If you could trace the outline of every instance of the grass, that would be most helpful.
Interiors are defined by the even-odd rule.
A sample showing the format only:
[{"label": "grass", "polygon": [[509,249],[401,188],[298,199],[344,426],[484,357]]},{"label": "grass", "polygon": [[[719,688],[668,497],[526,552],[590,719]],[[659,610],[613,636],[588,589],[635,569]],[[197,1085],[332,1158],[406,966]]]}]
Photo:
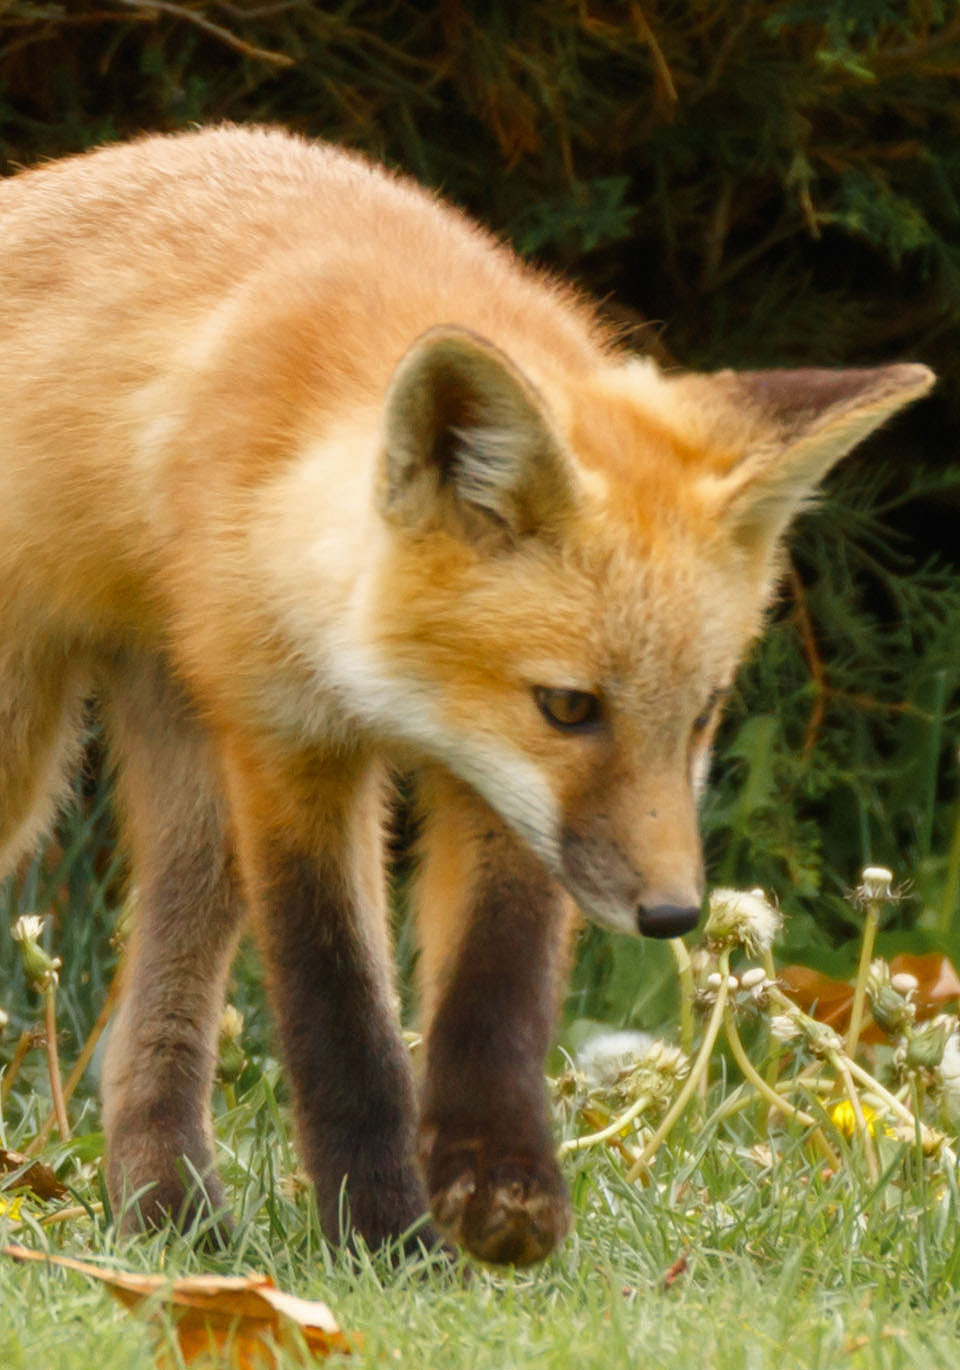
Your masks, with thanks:
[{"label": "grass", "polygon": [[[594,1369],[635,1365],[704,1370],[882,1370],[886,1367],[960,1368],[960,1201],[953,1172],[921,1161],[916,1148],[881,1135],[875,1138],[874,1179],[860,1140],[830,1137],[840,1163],[828,1167],[803,1129],[772,1125],[763,1106],[729,1109],[740,1078],[728,1055],[715,1054],[707,1096],[683,1115],[656,1154],[647,1182],[628,1183],[625,1161],[603,1145],[564,1158],[577,1218],[576,1232],[562,1250],[534,1271],[494,1272],[420,1260],[393,1267],[381,1252],[349,1258],[323,1242],[309,1190],[298,1174],[282,1075],[271,1055],[271,1039],[253,957],[243,952],[230,996],[244,1010],[246,1065],[235,1085],[215,1091],[219,1163],[237,1223],[233,1247],[214,1255],[171,1232],[118,1244],[99,1180],[103,1145],[93,1078],[85,1079],[70,1105],[72,1139],[64,1144],[53,1131],[41,1155],[71,1187],[70,1198],[45,1203],[25,1195],[16,1221],[0,1215],[0,1244],[11,1241],[120,1268],[170,1274],[263,1272],[288,1291],[327,1302],[345,1331],[362,1334],[363,1344],[348,1361],[353,1367],[416,1366],[431,1370]],[[64,1073],[68,1070],[98,1011],[113,969],[116,871],[103,857],[110,848],[106,813],[98,800],[73,821],[66,838],[5,892],[9,917],[35,907],[68,914],[82,896],[86,915],[58,918],[45,931],[48,948],[64,959],[57,1005]],[[0,1369],[5,1370],[90,1370],[101,1365],[147,1370],[157,1365],[157,1334],[78,1274],[0,1260]],[[51,1111],[46,1057],[30,1050],[0,1117],[0,1145],[24,1151]],[[43,1002],[26,987],[16,945],[0,934],[0,1005],[12,1018],[0,1047],[0,1062],[8,1063],[22,1030],[42,1019]],[[557,1113],[558,1140],[583,1130],[567,1108]],[[742,1025],[762,1071],[762,1041],[749,1020]],[[653,958],[646,972],[664,978],[667,965]],[[159,1342],[172,1346],[168,1325]],[[182,1364],[173,1350],[165,1364]]]},{"label": "grass", "polygon": [[[282,1111],[264,1127],[256,1090],[219,1121],[221,1158],[239,1220],[235,1246],[228,1254],[201,1256],[181,1238],[145,1237],[119,1248],[100,1216],[41,1228],[33,1215],[3,1237],[145,1271],[241,1273],[266,1270],[279,1285],[328,1302],[345,1329],[363,1333],[364,1347],[348,1361],[358,1367],[398,1364],[449,1370],[576,1366],[588,1370],[630,1365],[729,1368],[960,1367],[960,1229],[955,1188],[931,1193],[926,1177],[895,1170],[871,1190],[862,1183],[855,1160],[831,1176],[797,1139],[781,1138],[784,1153],[775,1161],[721,1124],[678,1132],[657,1160],[653,1185],[628,1186],[617,1162],[604,1150],[567,1165],[577,1210],[577,1233],[561,1252],[533,1272],[471,1274],[418,1261],[393,1270],[377,1256],[349,1260],[324,1245],[307,1195],[289,1196],[281,1185],[289,1151]],[[7,1370],[86,1370],[100,1364],[146,1370],[155,1364],[156,1336],[80,1276],[0,1262],[0,1364]],[[78,1186],[78,1196],[94,1194],[89,1179]]]}]

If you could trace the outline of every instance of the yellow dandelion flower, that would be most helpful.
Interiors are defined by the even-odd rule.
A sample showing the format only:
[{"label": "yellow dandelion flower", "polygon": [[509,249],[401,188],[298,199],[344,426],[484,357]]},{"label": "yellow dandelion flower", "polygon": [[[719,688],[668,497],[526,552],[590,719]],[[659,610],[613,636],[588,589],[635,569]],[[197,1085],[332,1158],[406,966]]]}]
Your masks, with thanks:
[{"label": "yellow dandelion flower", "polygon": [[16,1224],[21,1222],[21,1208],[23,1200],[23,1195],[19,1195],[11,1199],[7,1199],[0,1195],[0,1219],[5,1219],[12,1224]]},{"label": "yellow dandelion flower", "polygon": [[[844,1099],[834,1106],[830,1113],[830,1120],[840,1133],[848,1138],[852,1138],[859,1130],[857,1117],[852,1104],[848,1099]],[[866,1127],[870,1135],[876,1135],[878,1127],[875,1121],[877,1115],[875,1111],[867,1105],[861,1105],[861,1110]],[[881,1124],[880,1130],[884,1131]]]}]

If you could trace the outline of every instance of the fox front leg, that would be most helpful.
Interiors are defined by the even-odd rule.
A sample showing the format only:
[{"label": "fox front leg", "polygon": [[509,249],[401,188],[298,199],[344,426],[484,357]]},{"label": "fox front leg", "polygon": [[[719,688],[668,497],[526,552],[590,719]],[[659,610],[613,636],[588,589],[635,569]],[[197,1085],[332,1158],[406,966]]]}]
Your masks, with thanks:
[{"label": "fox front leg", "polygon": [[[332,1241],[345,1237],[344,1221],[372,1247],[401,1236],[426,1213],[426,1196],[415,1158],[415,1097],[408,1053],[400,1033],[393,982],[383,872],[382,779],[378,765],[366,758],[257,760],[237,752],[227,764],[241,860],[266,960],[273,1008],[294,1093],[300,1152],[315,1185],[322,1226]],[[421,1227],[411,1240],[431,1244],[436,1235]]]},{"label": "fox front leg", "polygon": [[431,1209],[443,1232],[485,1261],[529,1264],[542,1258],[567,1235],[571,1224],[568,1196],[555,1159],[544,1080],[544,1060],[552,1039],[573,911],[568,897],[549,879],[538,862],[474,793],[444,775],[433,774],[424,782],[431,811],[419,892],[424,1008],[427,1019],[427,1061],[420,1139]]}]

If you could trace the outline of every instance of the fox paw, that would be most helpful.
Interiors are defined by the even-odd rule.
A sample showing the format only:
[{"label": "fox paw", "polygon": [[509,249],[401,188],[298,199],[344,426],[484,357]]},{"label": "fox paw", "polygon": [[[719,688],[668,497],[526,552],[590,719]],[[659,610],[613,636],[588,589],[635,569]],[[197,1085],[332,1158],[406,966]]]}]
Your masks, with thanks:
[{"label": "fox paw", "polygon": [[430,1149],[427,1165],[431,1212],[442,1232],[483,1262],[529,1265],[542,1259],[564,1239],[571,1229],[571,1214],[565,1184],[551,1156],[518,1156],[494,1152],[481,1141],[447,1144],[437,1138]]},{"label": "fox paw", "polygon": [[130,1128],[121,1131],[108,1147],[107,1170],[108,1190],[121,1235],[127,1237],[144,1230],[163,1229],[172,1225],[185,1234],[192,1234],[201,1245],[215,1248],[229,1246],[232,1227],[223,1190],[203,1145],[192,1147],[192,1157],[180,1137],[171,1138],[158,1129],[151,1132],[138,1132]]}]

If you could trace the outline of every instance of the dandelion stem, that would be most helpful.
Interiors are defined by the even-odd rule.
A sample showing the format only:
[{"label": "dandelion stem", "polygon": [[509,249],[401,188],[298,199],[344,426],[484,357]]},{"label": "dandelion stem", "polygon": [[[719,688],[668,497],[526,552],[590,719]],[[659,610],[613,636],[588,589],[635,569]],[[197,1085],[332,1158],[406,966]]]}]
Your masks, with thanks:
[{"label": "dandelion stem", "polygon": [[[52,977],[44,991],[46,1051],[54,1112],[62,1140],[69,1141],[70,1131],[60,1074],[57,1038],[56,1003],[56,980]],[[25,1154],[32,1154],[33,1142]]]},{"label": "dandelion stem", "polygon": [[39,1219],[39,1225],[44,1228],[60,1224],[78,1218],[87,1217],[94,1213],[103,1213],[103,1202],[96,1201],[86,1205],[72,1205],[58,1210]]},{"label": "dandelion stem", "polygon": [[558,1156],[567,1155],[614,1138],[649,1106],[651,1099],[650,1094],[641,1094],[623,1113],[598,1131],[564,1141],[558,1149]]},{"label": "dandelion stem", "polygon": [[[113,978],[99,1014],[68,1076],[63,1088],[63,1099],[64,1105],[69,1103],[85,1071],[111,1016],[120,992],[121,979],[119,972]],[[54,1126],[58,1122],[56,1112],[52,1111],[31,1144],[35,1151],[42,1148]]]},{"label": "dandelion stem", "polygon": [[[588,1105],[581,1108],[581,1115],[587,1124],[597,1130],[605,1126],[610,1117],[599,1110]],[[622,1138],[618,1136],[610,1139],[610,1145],[628,1164],[632,1164],[635,1157],[634,1151],[623,1143]]]},{"label": "dandelion stem", "polygon": [[871,899],[866,904],[866,914],[861,945],[861,950],[856,979],[850,1020],[845,1043],[846,1055],[852,1059],[855,1055],[862,1027],[867,976],[872,959],[876,933],[879,925],[880,909],[880,901]]},{"label": "dandelion stem", "polygon": [[688,1058],[692,1056],[693,1050],[694,1021],[693,1002],[695,989],[693,971],[690,955],[681,938],[671,938],[670,943],[671,950],[677,963],[680,992],[680,1029],[681,1047]]},{"label": "dandelion stem", "polygon": [[724,949],[719,958],[720,982],[715,1003],[702,1040],[699,1051],[687,1079],[655,1132],[645,1145],[627,1174],[628,1181],[636,1180],[672,1128],[696,1090],[708,1067],[712,1051],[721,1027],[728,992],[729,972],[729,951]]},{"label": "dandelion stem", "polygon": [[[775,1086],[778,1079],[782,1054],[781,1045],[768,1029],[769,1049],[770,1053],[767,1068],[766,1077],[768,1085]],[[762,952],[762,964],[769,982],[776,982],[777,974],[771,946],[765,946]]]},{"label": "dandelion stem", "polygon": [[894,1095],[884,1087],[868,1072],[851,1059],[845,1058],[845,1064],[851,1075],[872,1092],[889,1107],[892,1112],[913,1129],[916,1125],[916,1119],[913,1113]]},{"label": "dandelion stem", "polygon": [[784,1097],[777,1093],[759,1073],[749,1059],[738,1030],[734,1013],[728,1003],[724,1016],[724,1028],[733,1056],[745,1077],[768,1102],[780,1112],[793,1117],[804,1126],[813,1127],[818,1126],[815,1119],[792,1104]]},{"label": "dandelion stem", "polygon": [[839,1076],[852,1108],[858,1131],[862,1137],[866,1162],[871,1182],[875,1185],[879,1179],[879,1165],[871,1131],[864,1115],[862,1105],[850,1070],[851,1062],[839,1052],[829,1052],[828,1058]]}]

